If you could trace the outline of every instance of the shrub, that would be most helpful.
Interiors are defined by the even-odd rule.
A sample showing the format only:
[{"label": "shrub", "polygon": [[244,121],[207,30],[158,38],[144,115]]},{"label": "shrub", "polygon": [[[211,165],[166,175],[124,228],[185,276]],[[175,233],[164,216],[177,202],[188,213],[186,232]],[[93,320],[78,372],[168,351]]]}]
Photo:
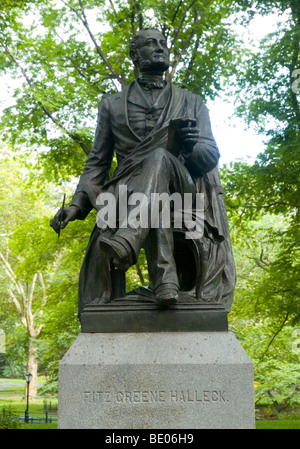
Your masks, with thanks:
[{"label": "shrub", "polygon": [[20,421],[17,413],[10,404],[3,406],[0,410],[0,429],[17,429],[22,428],[22,424]]}]

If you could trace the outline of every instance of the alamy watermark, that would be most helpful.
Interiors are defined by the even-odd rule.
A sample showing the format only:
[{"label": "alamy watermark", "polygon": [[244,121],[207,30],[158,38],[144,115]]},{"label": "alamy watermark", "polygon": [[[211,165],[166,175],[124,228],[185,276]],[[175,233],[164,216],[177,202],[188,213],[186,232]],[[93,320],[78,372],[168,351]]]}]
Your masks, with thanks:
[{"label": "alamy watermark", "polygon": [[96,204],[101,207],[97,214],[97,226],[102,229],[109,228],[114,229],[118,226],[119,229],[130,228],[134,229],[141,228],[162,228],[185,229],[185,239],[198,239],[203,236],[204,224],[204,193],[198,193],[194,194],[190,193],[181,194],[177,192],[170,194],[165,192],[161,193],[151,193],[150,196],[140,192],[135,192],[128,195],[128,190],[126,185],[120,185],[117,200],[114,194],[107,192],[100,193],[97,199]]},{"label": "alamy watermark", "polygon": [[299,93],[300,91],[300,69],[294,69],[292,73],[292,78],[296,78],[294,82],[292,84],[292,91],[295,93]]}]

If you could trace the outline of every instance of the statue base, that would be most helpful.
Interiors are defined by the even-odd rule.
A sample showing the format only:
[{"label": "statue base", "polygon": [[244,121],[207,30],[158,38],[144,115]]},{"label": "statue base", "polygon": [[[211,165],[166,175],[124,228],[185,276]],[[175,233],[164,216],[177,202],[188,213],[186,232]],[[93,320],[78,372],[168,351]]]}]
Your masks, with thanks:
[{"label": "statue base", "polygon": [[85,333],[102,332],[168,332],[227,331],[228,327],[227,312],[222,304],[209,302],[205,303],[194,300],[186,295],[180,297],[180,301],[176,304],[166,308],[159,307],[151,298],[145,299],[145,297],[137,295],[128,295],[125,297],[117,299],[105,304],[91,304],[85,307],[80,317],[81,325],[81,331]]},{"label": "statue base", "polygon": [[255,429],[254,406],[253,370],[251,361],[233,334],[227,331],[221,332],[121,332],[81,333],[59,364],[59,395],[58,428],[63,429]]}]

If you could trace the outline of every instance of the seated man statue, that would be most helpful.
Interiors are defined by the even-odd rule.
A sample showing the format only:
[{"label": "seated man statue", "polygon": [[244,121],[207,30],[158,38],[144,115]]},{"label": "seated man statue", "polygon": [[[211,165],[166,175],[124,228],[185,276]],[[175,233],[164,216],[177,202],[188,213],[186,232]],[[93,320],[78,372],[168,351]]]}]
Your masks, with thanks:
[{"label": "seated man statue", "polygon": [[[102,193],[111,193],[116,198],[116,204],[120,203],[120,187],[125,186],[127,198],[134,192],[141,193],[147,200],[147,207],[151,208],[152,193],[182,194],[190,193],[194,199],[196,193],[202,193],[204,200],[204,215],[203,234],[199,237],[205,248],[205,277],[200,300],[221,303],[229,309],[232,301],[235,279],[235,274],[224,202],[217,167],[219,152],[212,133],[207,108],[199,96],[165,82],[163,76],[169,65],[169,53],[166,40],[160,32],[150,27],[139,31],[132,39],[130,45],[130,56],[139,73],[138,78],[120,92],[104,96],[100,102],[94,143],[70,206],[58,211],[50,225],[58,232],[74,219],[83,220],[93,208],[101,212],[103,205],[99,199]],[[121,217],[117,214],[115,226],[107,227],[96,225],[92,233],[81,270],[79,284],[79,312],[89,303],[106,303],[112,300],[112,289],[111,270],[115,267],[124,272],[137,261],[141,248],[145,248],[152,293],[159,307],[168,307],[178,301],[180,290],[180,281],[174,253],[174,228],[161,225],[161,219],[158,212],[158,226],[121,226]],[[118,163],[114,175],[109,176],[114,152]],[[179,124],[170,143],[170,128],[177,120]],[[127,203],[127,216],[133,211],[135,204]],[[171,151],[176,146],[179,151]]]}]

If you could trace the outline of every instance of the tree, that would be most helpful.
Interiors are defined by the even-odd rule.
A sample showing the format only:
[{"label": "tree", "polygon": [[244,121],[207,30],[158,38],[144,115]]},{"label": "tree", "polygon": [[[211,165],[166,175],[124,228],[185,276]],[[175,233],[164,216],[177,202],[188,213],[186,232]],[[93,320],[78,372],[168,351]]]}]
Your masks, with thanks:
[{"label": "tree", "polygon": [[[48,298],[43,273],[38,268],[35,261],[28,263],[24,261],[24,244],[28,243],[24,235],[32,226],[36,227],[38,223],[38,216],[41,210],[41,203],[34,198],[37,186],[33,184],[30,190],[28,181],[29,175],[22,167],[12,160],[4,149],[1,158],[2,165],[0,175],[1,181],[1,211],[2,219],[1,231],[0,270],[2,281],[2,306],[12,310],[12,305],[28,336],[27,365],[27,371],[32,372],[31,393],[35,397],[37,390],[37,346],[36,341],[40,334],[43,327],[42,316]],[[23,249],[16,254],[11,244],[14,238]],[[19,267],[25,262],[25,273],[20,274]],[[32,209],[31,213],[28,212],[30,199]],[[27,205],[24,204],[24,198],[27,198]],[[22,223],[20,231],[20,223]]]},{"label": "tree", "polygon": [[[37,349],[35,339],[39,336],[43,326],[43,324],[35,325],[35,317],[42,313],[42,309],[47,300],[45,286],[43,276],[41,272],[35,273],[32,280],[29,290],[26,292],[21,282],[17,278],[9,262],[1,252],[0,254],[0,258],[3,264],[5,273],[13,285],[19,297],[14,293],[13,289],[9,288],[7,290],[18,313],[20,320],[24,327],[29,337],[27,367],[27,372],[32,373],[31,394],[36,397],[37,389]],[[36,284],[38,277],[42,288],[42,298],[39,307],[35,307],[35,311],[33,311],[33,303]]]},{"label": "tree", "polygon": [[[253,335],[264,335],[263,349],[271,358],[276,356],[276,343],[284,332],[299,319],[299,190],[299,100],[296,75],[299,53],[299,2],[295,0],[241,0],[235,1],[195,0],[185,3],[179,0],[112,2],[89,0],[46,0],[17,2],[6,0],[3,4],[3,14],[0,20],[1,70],[23,80],[23,84],[15,93],[16,104],[4,112],[0,126],[3,139],[22,155],[41,182],[49,180],[61,185],[79,175],[92,145],[97,105],[103,94],[118,91],[133,78],[133,70],[128,54],[129,39],[138,28],[154,25],[163,30],[168,37],[171,48],[171,66],[167,77],[174,83],[200,94],[205,100],[214,98],[222,88],[224,79],[236,95],[239,115],[249,122],[256,122],[259,131],[265,133],[266,149],[253,165],[234,164],[222,170],[233,243],[238,267],[239,281],[231,317],[233,329],[245,336],[240,321],[252,329],[249,323],[253,318],[257,333],[249,333],[248,348]],[[51,351],[45,351],[42,365],[52,364],[57,371],[57,363],[78,328],[70,323],[76,317],[76,293],[77,275],[86,243],[94,218],[90,216],[79,228],[74,222],[64,231],[62,240],[55,243],[44,229],[37,239],[47,243],[37,259],[30,257],[30,244],[25,257],[14,266],[14,260],[10,263],[18,273],[24,273],[26,264],[31,260],[31,278],[43,265],[48,294],[47,311],[42,335],[51,345]],[[258,49],[252,50],[241,43],[232,28],[233,22],[245,24],[257,14],[268,14],[275,11],[280,14],[281,24],[273,34],[265,38]],[[12,238],[10,256],[21,254],[21,239]],[[133,287],[137,284],[134,272],[128,283]],[[46,277],[49,269],[49,275],[56,273],[51,284]],[[50,205],[62,201],[55,195]],[[29,242],[34,243],[34,236],[28,232]],[[62,321],[67,325],[67,332],[62,332]],[[72,248],[64,244],[72,241]],[[263,326],[258,330],[257,321]],[[244,11],[242,17],[235,14]]]},{"label": "tree", "polygon": [[[61,298],[53,298],[53,291],[55,283],[56,272],[65,244],[57,240],[49,225],[49,215],[54,213],[50,203],[56,199],[57,189],[49,183],[41,182],[35,178],[35,174],[17,159],[13,159],[6,148],[2,147],[0,178],[1,191],[0,208],[0,275],[1,279],[0,298],[2,325],[6,328],[7,336],[14,328],[13,323],[17,317],[22,324],[27,334],[27,351],[26,370],[32,373],[31,390],[31,395],[36,395],[37,387],[39,341],[42,335],[46,319]],[[73,282],[73,290],[77,283],[75,276]],[[66,283],[61,281],[61,289],[65,287]],[[13,344],[22,344],[21,339]]]},{"label": "tree", "polygon": [[[93,213],[83,222],[75,222],[62,231],[59,239],[49,225],[49,217],[53,215],[62,196],[61,189],[44,179],[40,181],[32,167],[28,168],[20,157],[13,156],[10,150],[2,146],[0,178],[0,322],[7,336],[6,366],[3,373],[9,375],[23,375],[26,369],[34,375],[31,384],[31,395],[35,395],[37,373],[47,375],[51,385],[57,380],[59,362],[78,334],[80,327],[77,317],[77,299],[78,275],[91,229],[94,225],[95,217]],[[135,288],[140,279],[133,267],[127,276],[127,290]],[[72,192],[72,186],[65,185],[64,190],[69,198]],[[146,278],[145,268],[141,269]],[[23,333],[20,323],[25,331]],[[143,253],[140,260],[143,261]]]},{"label": "tree", "polygon": [[237,163],[223,169],[223,184],[227,193],[227,208],[230,218],[232,239],[238,267],[238,283],[231,318],[231,324],[254,363],[256,382],[256,405],[269,404],[278,412],[294,402],[299,403],[299,379],[298,372],[299,356],[292,350],[292,334],[300,319],[299,297],[300,293],[299,276],[300,261],[299,252],[299,182],[300,168],[299,145],[300,141],[299,100],[295,75],[299,59],[300,25],[300,3],[292,0],[277,1],[273,0],[243,2],[251,16],[258,11],[262,14],[278,13],[279,22],[275,31],[263,39],[256,50],[245,49],[243,69],[237,75],[238,96],[237,113],[250,123],[254,123],[258,131],[265,135],[266,149],[252,165]]},{"label": "tree", "polygon": [[[296,333],[298,328],[297,319],[299,311],[299,276],[295,269],[294,278],[290,275],[290,267],[281,267],[279,271],[275,273],[275,268],[280,255],[287,241],[282,239],[290,225],[290,218],[278,214],[262,213],[253,220],[245,219],[242,208],[236,207],[233,199],[229,198],[228,205],[229,219],[231,226],[231,236],[234,255],[238,275],[234,301],[229,316],[229,328],[235,334],[254,364],[255,396],[256,408],[268,414],[277,415],[281,412],[298,405],[300,400],[299,393],[299,351],[295,346]],[[235,201],[239,201],[238,196]]]},{"label": "tree", "polygon": [[97,105],[103,93],[110,93],[119,90],[133,78],[133,69],[128,53],[129,39],[139,28],[154,25],[163,30],[169,40],[172,56],[168,79],[201,94],[205,98],[213,98],[220,88],[220,76],[228,77],[233,72],[240,57],[238,44],[228,19],[238,8],[238,3],[228,0],[221,2],[214,0],[192,0],[186,5],[182,1],[126,2],[116,1],[107,3],[93,0],[71,0],[67,1],[42,0],[22,4],[23,9],[15,7],[6,8],[5,25],[0,42],[3,52],[1,59],[2,70],[24,80],[23,87],[15,92],[16,104],[4,112],[1,127],[2,137],[17,149],[26,147],[37,154],[37,159],[46,174],[59,181],[79,175],[92,145]]},{"label": "tree", "polygon": [[[3,49],[2,70],[20,77],[24,82],[22,88],[16,91],[16,104],[4,112],[0,127],[3,138],[24,155],[25,147],[35,162],[41,169],[40,177],[50,178],[60,183],[80,174],[92,144],[97,104],[103,93],[115,92],[133,79],[133,68],[128,53],[130,37],[140,28],[151,25],[161,28],[169,39],[172,61],[167,79],[212,99],[220,87],[220,75],[229,76],[239,58],[238,43],[227,18],[238,8],[233,1],[226,0],[220,4],[215,0],[191,0],[186,6],[182,1],[136,2],[110,2],[109,9],[104,2],[72,0],[67,1],[41,0],[37,2],[7,3],[3,33],[0,43]],[[142,272],[138,264],[137,269],[139,279],[143,281]],[[97,26],[107,24],[107,29],[98,31]],[[217,45],[221,38],[223,46]]]}]

